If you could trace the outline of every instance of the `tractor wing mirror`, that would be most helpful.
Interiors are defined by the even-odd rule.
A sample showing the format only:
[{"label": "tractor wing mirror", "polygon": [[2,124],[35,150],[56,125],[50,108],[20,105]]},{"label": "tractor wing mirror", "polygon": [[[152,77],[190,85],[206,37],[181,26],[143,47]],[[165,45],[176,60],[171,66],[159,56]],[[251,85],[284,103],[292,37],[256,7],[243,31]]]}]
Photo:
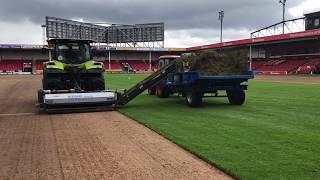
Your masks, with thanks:
[{"label": "tractor wing mirror", "polygon": [[44,54],[46,54],[48,50],[48,48],[44,47],[41,49],[41,53]]},{"label": "tractor wing mirror", "polygon": [[49,46],[43,46],[42,50],[41,48],[41,53],[43,54],[47,54],[48,52],[49,51],[54,49],[52,48],[47,47]]}]

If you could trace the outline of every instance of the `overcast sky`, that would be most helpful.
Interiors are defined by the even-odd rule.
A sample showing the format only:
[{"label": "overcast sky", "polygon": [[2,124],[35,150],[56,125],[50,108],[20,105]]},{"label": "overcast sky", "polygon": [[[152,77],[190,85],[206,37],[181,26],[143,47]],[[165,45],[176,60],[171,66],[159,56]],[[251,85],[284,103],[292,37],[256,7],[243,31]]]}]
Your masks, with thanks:
[{"label": "overcast sky", "polygon": [[[249,37],[250,32],[282,20],[282,8],[278,0],[0,0],[0,43],[37,44],[42,44],[42,31],[40,25],[44,24],[45,16],[52,16],[61,18],[82,20],[92,22],[104,22],[120,24],[131,24],[155,22],[164,22],[166,31],[165,36],[166,47],[187,47],[215,43],[219,41],[219,27],[218,12],[223,9],[225,13],[224,24],[224,41],[235,40]],[[306,12],[316,10],[320,10],[320,0],[287,0],[287,18],[300,17]]]}]

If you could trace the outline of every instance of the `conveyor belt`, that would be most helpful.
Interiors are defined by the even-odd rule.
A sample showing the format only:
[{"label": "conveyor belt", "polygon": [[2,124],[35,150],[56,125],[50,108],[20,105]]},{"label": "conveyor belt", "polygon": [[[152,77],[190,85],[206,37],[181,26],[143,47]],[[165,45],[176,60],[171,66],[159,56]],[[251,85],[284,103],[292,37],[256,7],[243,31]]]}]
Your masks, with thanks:
[{"label": "conveyor belt", "polygon": [[176,70],[177,64],[175,61],[172,61],[171,63],[164,67],[160,69],[156,72],[152,74],[145,79],[138,83],[134,86],[128,90],[126,91],[120,96],[118,104],[120,105],[124,105],[131,101],[133,99],[140,94],[150,87],[155,85],[162,80],[167,77],[168,74]]}]

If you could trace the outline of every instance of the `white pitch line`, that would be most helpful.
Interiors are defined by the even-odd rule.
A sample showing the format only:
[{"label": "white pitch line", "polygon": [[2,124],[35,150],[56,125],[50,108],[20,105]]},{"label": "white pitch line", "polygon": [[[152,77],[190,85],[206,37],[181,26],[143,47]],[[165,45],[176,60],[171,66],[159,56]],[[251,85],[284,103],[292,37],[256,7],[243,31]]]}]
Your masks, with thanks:
[{"label": "white pitch line", "polygon": [[32,115],[36,115],[36,113],[13,113],[11,114],[0,114],[0,117],[17,116],[25,116]]}]

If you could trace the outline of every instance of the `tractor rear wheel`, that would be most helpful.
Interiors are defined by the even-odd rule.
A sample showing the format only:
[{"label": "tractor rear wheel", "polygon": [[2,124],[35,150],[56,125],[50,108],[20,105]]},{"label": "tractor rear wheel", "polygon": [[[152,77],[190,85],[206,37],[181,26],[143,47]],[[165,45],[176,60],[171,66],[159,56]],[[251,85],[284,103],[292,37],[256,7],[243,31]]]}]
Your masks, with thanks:
[{"label": "tractor rear wheel", "polygon": [[88,91],[101,91],[105,90],[105,81],[103,77],[102,76],[100,77],[90,77],[87,79],[87,83],[85,84],[87,84],[86,89]]},{"label": "tractor rear wheel", "polygon": [[242,91],[227,91],[227,96],[230,104],[235,105],[242,105],[245,101],[245,93],[242,89]]},{"label": "tractor rear wheel", "polygon": [[148,88],[148,91],[147,91],[149,95],[155,95],[156,91],[156,88],[154,87]]},{"label": "tractor rear wheel", "polygon": [[61,80],[60,78],[52,77],[44,77],[43,80],[43,89],[48,90],[64,90],[65,88],[64,84]]},{"label": "tractor rear wheel", "polygon": [[162,86],[158,85],[156,88],[156,92],[155,92],[158,97],[161,98],[168,98],[170,94],[167,88],[166,88]]},{"label": "tractor rear wheel", "polygon": [[41,106],[42,105],[44,101],[44,97],[45,93],[44,94],[43,90],[38,90],[38,104]]}]

